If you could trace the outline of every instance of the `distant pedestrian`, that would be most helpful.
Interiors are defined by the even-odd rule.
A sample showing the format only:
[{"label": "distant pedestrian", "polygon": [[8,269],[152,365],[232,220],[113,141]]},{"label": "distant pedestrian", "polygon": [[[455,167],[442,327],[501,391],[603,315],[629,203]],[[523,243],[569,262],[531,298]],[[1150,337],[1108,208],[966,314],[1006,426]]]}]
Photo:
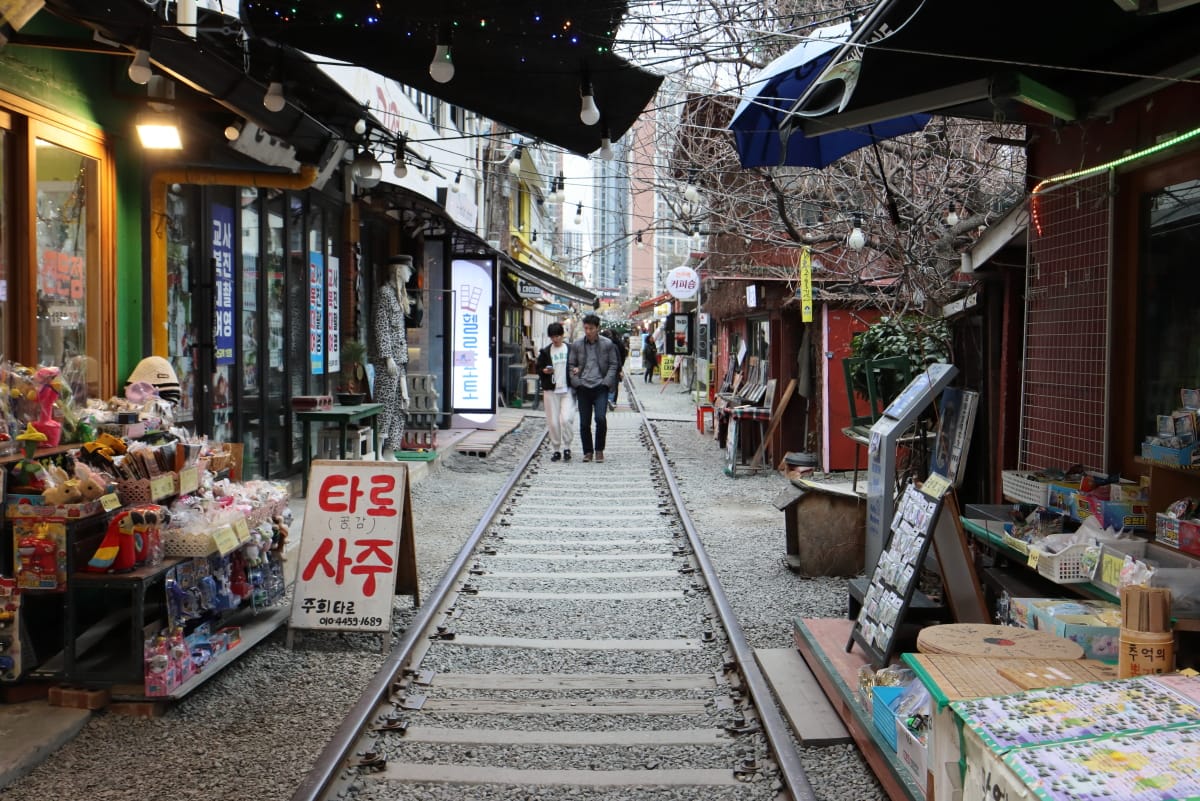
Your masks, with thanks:
[{"label": "distant pedestrian", "polygon": [[644,374],[644,381],[648,383],[653,383],[653,376],[657,366],[658,351],[652,336],[647,336],[642,351]]},{"label": "distant pedestrian", "polygon": [[551,461],[571,460],[570,446],[573,438],[572,426],[575,418],[576,400],[568,379],[568,361],[570,346],[564,342],[564,329],[562,323],[550,323],[546,331],[552,342],[539,352],[536,365],[542,391],[550,443],[553,450]]},{"label": "distant pedestrian", "polygon": [[625,360],[628,352],[627,347],[622,337],[613,329],[608,329],[601,335],[612,341],[617,348],[619,365],[617,379],[609,394],[608,404],[609,410],[614,410],[619,392],[620,387],[623,380],[623,369]]},{"label": "distant pedestrian", "polygon": [[[616,383],[620,365],[616,345],[608,339],[599,335],[599,316],[589,313],[583,319],[584,336],[572,343],[568,357],[571,383],[575,390],[579,413],[581,442],[584,462],[597,461],[603,463],[607,429],[606,417],[609,394]],[[593,440],[592,423],[595,418],[595,436]]]}]

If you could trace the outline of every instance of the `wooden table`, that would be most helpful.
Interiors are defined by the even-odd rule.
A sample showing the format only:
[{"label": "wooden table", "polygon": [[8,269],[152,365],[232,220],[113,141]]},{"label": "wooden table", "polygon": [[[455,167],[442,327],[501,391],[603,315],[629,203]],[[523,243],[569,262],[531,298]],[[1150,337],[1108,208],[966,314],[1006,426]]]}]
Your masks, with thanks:
[{"label": "wooden table", "polygon": [[340,429],[340,458],[346,459],[346,441],[349,425],[370,419],[373,436],[373,450],[377,455],[379,450],[378,433],[373,420],[384,409],[381,403],[369,403],[350,406],[337,405],[329,409],[298,411],[294,412],[302,427],[303,439],[303,459],[302,492],[306,498],[311,456],[311,438],[310,425],[315,422],[337,422]]}]

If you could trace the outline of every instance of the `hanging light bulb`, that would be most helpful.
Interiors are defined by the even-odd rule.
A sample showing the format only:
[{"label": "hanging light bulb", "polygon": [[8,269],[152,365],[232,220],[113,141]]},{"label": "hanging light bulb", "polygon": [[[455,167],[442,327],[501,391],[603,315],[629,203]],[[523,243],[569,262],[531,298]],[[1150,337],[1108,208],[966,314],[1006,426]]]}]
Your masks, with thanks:
[{"label": "hanging light bulb", "polygon": [[952,227],[958,224],[960,220],[959,216],[951,206],[945,218],[945,222],[948,227]]},{"label": "hanging light bulb", "polygon": [[600,111],[594,100],[592,85],[589,79],[585,78],[581,85],[581,107],[580,118],[582,123],[589,126],[597,124],[600,119]]},{"label": "hanging light bulb", "polygon": [[131,81],[139,85],[144,85],[149,82],[153,74],[153,72],[150,61],[150,54],[148,50],[139,48],[135,52],[134,57],[128,68],[128,76]]},{"label": "hanging light bulb", "polygon": [[538,234],[537,230],[533,230],[531,234],[531,240],[532,242],[536,242],[538,238]]},{"label": "hanging light bulb", "polygon": [[691,230],[691,236],[693,243],[698,244],[701,239],[701,235],[698,227],[694,225]]},{"label": "hanging light bulb", "polygon": [[636,235],[636,245],[638,249],[644,249],[643,235],[642,231],[638,231]]},{"label": "hanging light bulb", "polygon": [[610,135],[607,129],[602,132],[601,139],[601,146],[599,152],[599,154],[602,159],[611,161],[614,157],[614,153],[612,148]]},{"label": "hanging light bulb", "polygon": [[576,214],[574,220],[574,224],[578,226],[582,225],[583,221],[582,203],[580,201],[577,206]]},{"label": "hanging light bulb", "polygon": [[393,170],[394,176],[399,179],[403,179],[407,176],[408,170],[404,155],[398,152]]},{"label": "hanging light bulb", "polygon": [[233,120],[224,128],[224,136],[229,141],[236,141],[240,136],[244,126],[243,120]]},{"label": "hanging light bulb", "polygon": [[447,83],[454,77],[455,69],[450,53],[451,35],[448,27],[444,26],[440,29],[434,55],[429,67],[430,78],[439,83]]},{"label": "hanging light bulb", "polygon": [[521,145],[517,145],[512,152],[512,157],[508,165],[509,172],[514,176],[520,177],[521,171],[521,161],[523,149]]},{"label": "hanging light bulb", "polygon": [[283,87],[281,81],[271,81],[265,94],[263,100],[263,104],[266,109],[272,112],[277,112],[282,111],[285,105],[285,100],[283,92]]},{"label": "hanging light bulb", "polygon": [[378,185],[382,177],[382,168],[375,156],[368,150],[364,150],[357,155],[352,163],[352,169],[356,183],[363,189],[370,189]]},{"label": "hanging light bulb", "polygon": [[428,182],[430,179],[431,171],[431,159],[427,159],[424,167],[421,173],[421,177],[422,181]]},{"label": "hanging light bulb", "polygon": [[460,189],[462,173],[460,169],[456,175],[456,177],[450,188],[453,193],[458,193]]},{"label": "hanging light bulb", "polygon": [[355,121],[353,128],[354,133],[361,136],[367,132],[367,123],[365,119],[360,118]]},{"label": "hanging light bulb", "polygon": [[856,251],[862,250],[866,243],[866,238],[864,233],[859,225],[859,221],[856,217],[854,226],[847,238],[846,243],[849,248]]},{"label": "hanging light bulb", "polygon": [[684,200],[690,204],[697,204],[700,200],[700,196],[698,188],[693,181],[690,180],[684,192]]}]

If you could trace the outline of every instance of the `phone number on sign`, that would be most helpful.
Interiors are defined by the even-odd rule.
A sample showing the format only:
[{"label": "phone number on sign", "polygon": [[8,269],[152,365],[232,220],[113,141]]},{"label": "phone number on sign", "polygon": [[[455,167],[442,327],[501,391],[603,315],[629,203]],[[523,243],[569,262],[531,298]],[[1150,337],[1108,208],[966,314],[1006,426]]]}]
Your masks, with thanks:
[{"label": "phone number on sign", "polygon": [[375,617],[322,617],[318,619],[318,625],[325,626],[332,626],[348,628],[363,627],[379,627],[383,625],[383,618]]}]

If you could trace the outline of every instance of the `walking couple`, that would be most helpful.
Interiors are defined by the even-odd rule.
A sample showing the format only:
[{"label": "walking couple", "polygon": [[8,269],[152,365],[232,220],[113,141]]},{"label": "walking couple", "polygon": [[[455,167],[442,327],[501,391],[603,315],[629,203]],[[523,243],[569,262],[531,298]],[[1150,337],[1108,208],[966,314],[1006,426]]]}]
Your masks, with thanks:
[{"label": "walking couple", "polygon": [[[551,323],[546,331],[552,343],[540,351],[537,360],[537,370],[543,390],[549,436],[553,453],[551,461],[571,460],[572,424],[577,406],[580,419],[580,436],[584,462],[603,462],[606,441],[609,392],[615,389],[620,366],[617,348],[612,341],[599,335],[600,318],[593,313],[583,317],[584,336],[569,345],[563,341],[564,329],[560,323]],[[594,438],[592,427],[595,421]]]}]

